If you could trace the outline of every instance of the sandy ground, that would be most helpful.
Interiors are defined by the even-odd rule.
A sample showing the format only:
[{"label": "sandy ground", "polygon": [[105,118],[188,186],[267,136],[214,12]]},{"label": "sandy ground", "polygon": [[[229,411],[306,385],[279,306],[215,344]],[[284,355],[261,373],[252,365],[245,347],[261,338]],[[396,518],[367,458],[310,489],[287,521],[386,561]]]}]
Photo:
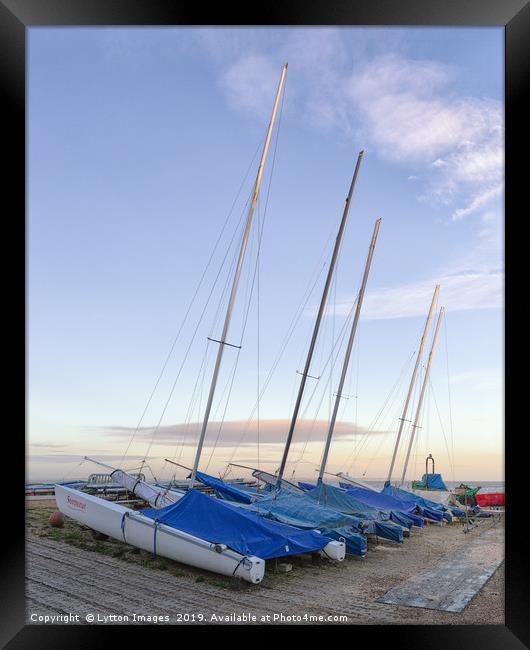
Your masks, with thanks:
[{"label": "sandy ground", "polygon": [[[86,623],[85,616],[93,614],[95,623],[121,623],[147,622],[134,620],[134,615],[167,617],[166,623],[219,622],[215,617],[228,617],[225,622],[248,622],[238,620],[237,615],[257,616],[257,622],[267,622],[263,617],[270,616],[270,622],[282,623],[282,617],[302,617],[284,621],[309,623],[308,616],[325,618],[315,622],[341,622],[360,624],[504,624],[504,562],[461,614],[380,603],[375,601],[412,574],[430,567],[442,556],[454,553],[493,526],[503,535],[503,521],[480,520],[479,526],[465,535],[461,525],[432,525],[416,530],[399,546],[390,542],[370,543],[366,559],[348,558],[342,564],[332,564],[324,561],[314,564],[308,559],[293,559],[293,570],[287,574],[275,571],[274,563],[267,563],[266,577],[259,586],[248,585],[165,560],[153,560],[151,555],[118,542],[92,542],[88,532],[69,519],[63,529],[50,529],[46,522],[52,508],[40,501],[28,503],[27,554],[27,620],[31,623],[31,615],[52,616],[59,614],[79,614],[79,623]],[[103,617],[115,615],[114,620]]]}]

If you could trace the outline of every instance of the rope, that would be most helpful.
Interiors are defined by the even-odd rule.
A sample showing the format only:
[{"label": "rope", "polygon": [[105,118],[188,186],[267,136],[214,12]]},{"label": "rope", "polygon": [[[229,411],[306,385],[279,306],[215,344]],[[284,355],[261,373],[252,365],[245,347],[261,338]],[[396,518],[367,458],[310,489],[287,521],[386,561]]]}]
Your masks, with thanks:
[{"label": "rope", "polygon": [[154,524],[153,543],[153,558],[157,557],[156,547],[157,533],[159,525],[159,521],[155,520]]},{"label": "rope", "polygon": [[128,512],[124,512],[124,513],[121,520],[121,528],[123,539],[123,541],[127,543],[126,537],[125,534],[125,527],[126,519],[129,515],[129,513]]},{"label": "rope", "polygon": [[236,566],[232,574],[232,576],[235,576],[236,573],[241,564],[249,557],[247,556],[243,556]]}]

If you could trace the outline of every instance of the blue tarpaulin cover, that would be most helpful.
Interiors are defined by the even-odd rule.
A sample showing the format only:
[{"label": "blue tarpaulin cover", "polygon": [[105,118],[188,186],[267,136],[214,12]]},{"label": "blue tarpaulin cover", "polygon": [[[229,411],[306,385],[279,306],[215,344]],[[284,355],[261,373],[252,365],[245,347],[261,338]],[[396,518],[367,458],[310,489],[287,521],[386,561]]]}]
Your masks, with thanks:
[{"label": "blue tarpaulin cover", "polygon": [[242,503],[251,503],[253,499],[252,495],[247,491],[234,486],[222,480],[198,471],[196,473],[196,478],[203,484],[215,489],[222,496],[234,501]]},{"label": "blue tarpaulin cover", "polygon": [[302,530],[260,517],[254,513],[235,505],[213,498],[192,488],[175,504],[159,509],[147,509],[140,511],[145,515],[159,522],[213,543],[221,543],[244,555],[254,555],[264,559],[317,551],[323,548],[329,543],[330,539],[319,532]]},{"label": "blue tarpaulin cover", "polygon": [[304,529],[318,529],[328,537],[346,542],[346,553],[362,556],[366,555],[367,543],[364,533],[369,531],[366,524],[359,518],[321,506],[305,495],[296,495],[291,492],[281,491],[275,494],[263,498],[249,506],[241,506],[280,522]]},{"label": "blue tarpaulin cover", "polygon": [[273,517],[279,521],[302,528],[310,529],[328,527],[355,526],[360,533],[363,528],[359,518],[320,505],[304,495],[295,495],[291,493],[280,492],[273,495],[265,497],[247,507],[258,513]]},{"label": "blue tarpaulin cover", "polygon": [[409,513],[414,513],[416,506],[413,502],[399,499],[390,495],[354,486],[348,486],[346,484],[341,485],[348,493],[373,506],[383,510],[390,510],[394,509]]},{"label": "blue tarpaulin cover", "polygon": [[387,482],[381,493],[389,495],[404,501],[411,501],[422,507],[422,514],[429,518],[440,522],[444,517],[444,507],[440,504],[409,492],[400,488],[393,486]]},{"label": "blue tarpaulin cover", "polygon": [[372,526],[372,530],[368,531],[390,540],[399,542],[403,542],[403,526],[390,521],[390,515],[381,512],[377,509],[363,503],[354,497],[349,495],[345,490],[325,483],[319,483],[315,488],[306,492],[306,495],[322,506],[358,517],[366,521],[373,522]]},{"label": "blue tarpaulin cover", "polygon": [[[349,484],[341,483],[341,487],[349,494],[359,499],[359,500],[380,510],[390,512],[393,520],[395,520],[399,523],[410,521],[412,525],[423,527],[423,520],[417,513],[417,504],[398,499],[386,494]],[[401,517],[403,512],[405,518]]]},{"label": "blue tarpaulin cover", "polygon": [[[265,490],[260,494],[253,490],[249,490],[247,485],[236,488],[237,492],[242,492],[245,497],[252,497],[245,502],[241,499],[236,503],[237,507],[274,521],[305,530],[317,530],[321,532],[326,531],[325,535],[336,540],[345,541],[347,553],[363,557],[366,553],[367,547],[365,532],[377,532],[372,530],[358,518],[319,505],[302,493],[296,494],[290,489],[282,489],[278,491],[265,486]],[[222,481],[203,473],[198,472],[197,476],[201,482],[215,488],[217,493],[223,498],[233,501],[234,492],[231,486]],[[236,496],[241,497],[241,493]]]},{"label": "blue tarpaulin cover", "polygon": [[426,489],[434,489],[447,491],[447,488],[442,478],[441,474],[431,473],[433,474],[424,474],[422,477],[422,482]]},{"label": "blue tarpaulin cover", "polygon": [[366,536],[352,531],[351,527],[337,527],[339,528],[327,529],[326,528],[320,529],[322,534],[335,540],[345,542],[346,546],[346,553],[362,557],[366,556],[367,550],[367,540]]}]

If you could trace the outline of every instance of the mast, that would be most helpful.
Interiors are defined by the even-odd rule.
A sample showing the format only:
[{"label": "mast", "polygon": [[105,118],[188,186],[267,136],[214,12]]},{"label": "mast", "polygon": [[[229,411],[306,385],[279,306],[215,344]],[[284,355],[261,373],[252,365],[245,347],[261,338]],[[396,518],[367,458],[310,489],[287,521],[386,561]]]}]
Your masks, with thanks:
[{"label": "mast", "polygon": [[207,428],[220,368],[225,345],[227,345],[227,338],[245,254],[252,224],[252,220],[256,205],[263,173],[278,107],[288,65],[286,62],[283,67],[273,107],[271,118],[269,123],[265,142],[255,182],[242,239],[238,260],[234,276],[228,305],[221,337],[219,341],[219,347],[213,373],[200,436],[191,475],[190,488],[193,488]]},{"label": "mast", "polygon": [[378,234],[381,219],[377,219],[375,225],[366,263],[358,298],[350,335],[346,351],[339,383],[331,419],[327,438],[324,450],[318,478],[318,482],[321,483],[326,466],[331,442],[341,398],[355,336],[361,309],[368,277]]},{"label": "mast", "polygon": [[339,229],[336,239],[332,256],[313,332],[305,365],[303,372],[301,373],[302,377],[290,425],[278,475],[278,480],[277,485],[280,486],[282,480],[295,427],[299,412],[304,391],[319,331],[320,326],[336,264],[337,259],[349,211],[352,196],[364,151],[360,151],[357,160],[348,195],[346,199]]},{"label": "mast", "polygon": [[388,475],[387,482],[391,482],[394,467],[401,437],[406,419],[406,417],[415,382],[418,369],[431,318],[437,301],[440,285],[436,285],[431,304],[426,321],[418,352],[403,410],[400,420],[399,428],[393,453]]},{"label": "mast", "polygon": [[431,366],[441,321],[445,310],[443,306],[440,309],[435,331],[422,386],[415,415],[414,423],[412,427],[410,439],[406,457],[400,484],[403,485],[408,465],[410,455],[415,435],[416,429],[417,429],[425,392],[427,385]]}]

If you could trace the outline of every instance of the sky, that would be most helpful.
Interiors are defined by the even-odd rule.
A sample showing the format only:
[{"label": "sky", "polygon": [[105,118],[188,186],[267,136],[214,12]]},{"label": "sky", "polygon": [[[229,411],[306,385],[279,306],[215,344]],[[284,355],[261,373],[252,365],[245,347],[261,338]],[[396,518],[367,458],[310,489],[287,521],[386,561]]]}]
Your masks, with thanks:
[{"label": "sky", "polygon": [[[503,480],[503,179],[504,175],[503,30],[496,28],[29,28],[28,49],[27,430],[28,480],[85,476],[98,467],[81,459],[85,455],[132,470],[148,457],[147,469],[160,479],[176,473],[165,457],[191,465],[214,361],[219,337],[243,222],[283,62],[289,64],[229,336],[222,368],[200,468],[223,473],[229,460],[273,470],[278,466],[333,245],[359,150],[364,152],[336,272],[292,446],[286,477],[313,478],[320,459],[374,222],[382,219],[328,465],[329,472],[345,471],[365,479],[386,477],[415,357],[435,285],[441,284],[439,305],[445,308],[407,478],[420,478],[428,452],[447,480]],[[396,465],[400,475],[411,425],[407,422]],[[432,322],[418,377],[421,382],[434,328]],[[416,384],[407,420],[413,418],[420,388]]]}]

